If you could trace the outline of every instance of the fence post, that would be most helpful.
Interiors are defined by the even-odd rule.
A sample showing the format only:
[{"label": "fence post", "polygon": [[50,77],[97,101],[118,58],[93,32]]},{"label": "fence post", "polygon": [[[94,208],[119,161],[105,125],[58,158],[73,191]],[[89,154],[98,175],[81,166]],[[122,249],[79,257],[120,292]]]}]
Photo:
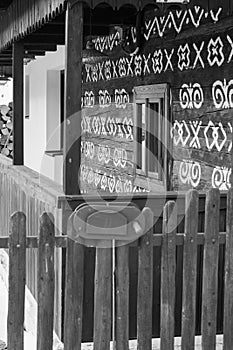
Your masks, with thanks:
[{"label": "fence post", "polygon": [[145,217],[145,230],[146,234],[139,239],[138,271],[138,285],[137,308],[137,343],[138,341],[137,350],[152,350],[152,308],[153,286],[153,214],[150,208],[144,208],[142,212]]},{"label": "fence post", "polygon": [[25,293],[26,269],[26,218],[24,213],[20,212],[17,212],[12,214],[10,219],[9,240],[9,295],[8,308],[7,331],[7,348],[13,350],[24,350],[24,315]]},{"label": "fence post", "polygon": [[53,346],[53,330],[54,308],[54,248],[55,244],[54,223],[54,219],[52,214],[48,213],[43,213],[40,219],[40,227],[38,247],[38,310],[37,333],[37,350],[52,350]]},{"label": "fence post", "polygon": [[95,278],[94,310],[94,350],[109,350],[111,334],[111,264],[112,248],[96,248],[96,255]]},{"label": "fence post", "polygon": [[203,269],[203,279],[202,302],[202,318],[201,322],[202,336],[202,350],[216,349],[216,326],[217,304],[218,278],[218,264],[219,242],[219,217],[220,197],[218,189],[210,189],[206,195],[205,218],[205,241],[204,246]]},{"label": "fence post", "polygon": [[231,350],[233,342],[233,331],[232,333],[233,325],[233,187],[228,191],[227,204],[227,216],[226,237],[225,260],[225,275],[224,298],[224,327],[223,329],[224,337],[223,350]]},{"label": "fence post", "polygon": [[160,329],[161,345],[161,350],[174,350],[174,318],[175,296],[175,284],[176,262],[176,243],[177,221],[177,206],[174,201],[170,201],[166,203],[163,212],[163,237],[161,257],[161,325]]},{"label": "fence post", "polygon": [[197,243],[198,221],[198,202],[199,196],[197,190],[191,190],[186,194],[185,209],[185,233],[184,237],[183,270],[183,289],[182,316],[182,330],[181,334],[182,348],[184,350],[193,350],[195,343],[195,337],[196,293],[196,286],[197,264]]},{"label": "fence post", "polygon": [[124,245],[117,248],[116,253],[117,258],[116,259],[117,264],[116,265],[116,350],[128,350],[129,332],[129,249],[128,245]]},{"label": "fence post", "polygon": [[[66,257],[66,272],[65,295],[65,310],[64,333],[64,350],[81,350],[82,334],[83,301],[84,273],[84,246],[68,238],[67,240]],[[69,217],[67,225],[67,230],[72,230],[72,223]]]}]

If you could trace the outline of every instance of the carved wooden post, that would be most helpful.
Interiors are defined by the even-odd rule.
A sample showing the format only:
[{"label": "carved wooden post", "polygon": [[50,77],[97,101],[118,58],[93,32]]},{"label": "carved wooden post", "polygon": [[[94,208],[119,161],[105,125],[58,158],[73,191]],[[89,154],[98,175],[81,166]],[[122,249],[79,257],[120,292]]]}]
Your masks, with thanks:
[{"label": "carved wooden post", "polygon": [[79,182],[78,180],[81,154],[80,150],[81,146],[81,105],[82,83],[82,60],[83,38],[83,4],[73,0],[69,0],[67,6],[66,31],[66,105],[64,131],[64,151],[63,155],[64,161],[64,175],[63,186],[65,194],[79,194]]},{"label": "carved wooden post", "polygon": [[22,42],[15,42],[13,45],[13,165],[24,165],[24,134],[23,130],[24,126],[23,127],[24,122],[23,107],[24,100],[23,95],[24,97],[24,83],[23,85],[24,78],[23,67],[24,45]]}]

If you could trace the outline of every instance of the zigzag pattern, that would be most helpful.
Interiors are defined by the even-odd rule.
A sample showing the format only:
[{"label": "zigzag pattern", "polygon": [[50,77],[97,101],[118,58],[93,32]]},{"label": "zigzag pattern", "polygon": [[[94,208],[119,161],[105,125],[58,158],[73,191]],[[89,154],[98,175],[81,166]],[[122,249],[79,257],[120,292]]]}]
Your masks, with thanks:
[{"label": "zigzag pattern", "polygon": [[205,9],[198,6],[194,6],[194,8],[186,10],[176,11],[174,12],[170,11],[167,16],[156,17],[153,19],[145,22],[146,31],[144,34],[146,40],[149,40],[151,36],[157,34],[162,38],[166,30],[174,28],[177,33],[180,33],[182,29],[185,24],[187,25],[191,23],[195,28],[198,28],[206,17],[210,17],[213,22],[218,22],[219,18],[223,8],[219,8],[215,13],[213,10],[206,12]]}]

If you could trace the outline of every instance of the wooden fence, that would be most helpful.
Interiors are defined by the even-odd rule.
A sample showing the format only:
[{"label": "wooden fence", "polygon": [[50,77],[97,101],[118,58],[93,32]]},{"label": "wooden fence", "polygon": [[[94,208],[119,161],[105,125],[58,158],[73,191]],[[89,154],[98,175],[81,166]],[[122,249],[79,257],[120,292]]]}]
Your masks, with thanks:
[{"label": "wooden fence", "polygon": [[[40,216],[44,211],[53,213],[55,220],[56,235],[61,234],[62,218],[62,214],[61,210],[57,208],[58,204],[57,199],[62,192],[55,183],[33,171],[25,166],[12,166],[12,161],[1,155],[0,156],[0,236],[7,236],[9,229],[9,217],[16,211],[21,211],[25,213],[27,218],[26,227],[26,232],[27,236],[37,236],[39,229],[39,220]],[[61,335],[61,260],[61,250],[56,248],[55,253],[55,308],[56,332]],[[37,280],[36,276],[37,270],[37,249],[32,246],[27,248],[26,257],[26,283],[33,296],[37,297]]]},{"label": "wooden fence", "polygon": [[[137,317],[137,332],[138,350],[152,350],[152,303],[155,296],[153,292],[153,246],[161,247],[160,316],[160,350],[174,350],[174,337],[176,254],[177,246],[183,246],[183,254],[182,303],[182,328],[181,333],[183,350],[194,350],[196,314],[197,253],[198,245],[203,245],[202,315],[201,323],[202,345],[203,350],[215,349],[216,343],[219,244],[225,244],[224,287],[224,323],[223,328],[224,350],[231,350],[233,341],[233,189],[228,192],[226,232],[219,232],[220,216],[220,195],[218,189],[212,189],[206,195],[204,233],[198,233],[198,192],[194,190],[187,192],[185,206],[185,229],[183,234],[177,233],[177,207],[175,201],[166,202],[163,213],[163,228],[161,234],[153,235],[153,215],[150,208],[143,209],[146,220],[146,234],[137,241],[138,253]],[[23,350],[24,297],[26,270],[26,248],[31,247],[38,247],[38,331],[37,350],[52,350],[52,341],[54,302],[54,247],[66,248],[65,320],[64,325],[64,340],[65,350],[81,349],[83,317],[84,263],[84,247],[66,237],[55,237],[54,222],[52,214],[45,213],[41,216],[39,237],[26,237],[26,216],[21,212],[17,212],[11,216],[9,238],[0,238],[0,248],[9,247],[9,287],[8,348],[12,350]],[[94,328],[93,341],[95,350],[109,349],[112,326],[112,265],[112,249],[96,248],[94,303]],[[129,254],[129,246],[117,247],[115,278],[116,289],[115,298],[116,302],[115,335],[117,350],[128,350],[129,332],[129,284],[130,276],[128,264]],[[68,222],[68,230],[72,229],[71,222]]]}]

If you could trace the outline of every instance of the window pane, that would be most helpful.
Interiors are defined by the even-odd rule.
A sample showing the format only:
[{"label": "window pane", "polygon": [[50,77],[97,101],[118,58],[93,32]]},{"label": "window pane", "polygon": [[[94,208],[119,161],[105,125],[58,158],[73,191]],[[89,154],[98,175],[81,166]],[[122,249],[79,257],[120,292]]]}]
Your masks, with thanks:
[{"label": "window pane", "polygon": [[160,148],[160,129],[159,108],[159,103],[150,103],[149,106],[149,111],[148,132],[148,155],[149,153],[148,160],[148,171],[158,173],[158,167]]},{"label": "window pane", "polygon": [[137,144],[136,153],[135,158],[136,156],[136,161],[137,169],[141,169],[141,170],[145,171],[145,161],[146,163],[145,154],[145,143],[146,125],[145,108],[145,104],[137,104],[136,109],[137,107],[137,115],[136,126],[137,130],[136,139]]}]

